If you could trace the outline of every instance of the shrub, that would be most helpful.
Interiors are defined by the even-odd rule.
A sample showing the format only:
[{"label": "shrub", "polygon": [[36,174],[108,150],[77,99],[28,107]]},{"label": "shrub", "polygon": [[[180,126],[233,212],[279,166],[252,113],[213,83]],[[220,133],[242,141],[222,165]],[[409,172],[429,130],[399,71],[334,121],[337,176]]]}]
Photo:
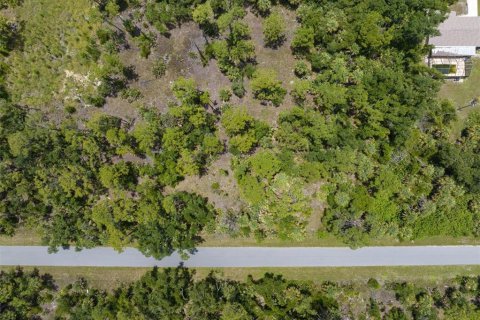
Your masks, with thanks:
[{"label": "shrub", "polygon": [[167,67],[166,63],[164,58],[158,58],[154,63],[152,69],[152,73],[157,79],[162,77],[165,75]]},{"label": "shrub", "polygon": [[370,288],[375,289],[379,289],[381,287],[379,283],[376,279],[372,278],[370,278],[367,283]]},{"label": "shrub", "polygon": [[244,97],[246,91],[244,87],[244,84],[242,80],[237,80],[232,83],[232,90],[235,95],[240,98]]},{"label": "shrub", "polygon": [[281,45],[285,39],[285,20],[280,12],[276,11],[271,14],[264,20],[263,25],[263,29],[264,41],[266,46],[275,48]]},{"label": "shrub", "polygon": [[121,97],[131,103],[141,98],[142,96],[142,95],[139,89],[135,88],[125,88],[121,93]]},{"label": "shrub", "polygon": [[305,55],[309,53],[314,47],[314,29],[310,27],[301,27],[296,30],[294,38],[293,38],[291,46],[293,51],[297,54]]},{"label": "shrub", "polygon": [[306,62],[304,61],[298,61],[295,65],[294,72],[296,76],[302,79],[305,78],[311,74],[311,72],[310,68]]},{"label": "shrub", "polygon": [[277,74],[274,70],[270,69],[258,69],[255,73],[251,82],[251,85],[255,98],[265,101],[270,101],[276,106],[280,105],[283,101],[286,91],[282,86],[282,82],[277,79]]},{"label": "shrub", "polygon": [[221,190],[220,189],[220,184],[217,182],[213,182],[211,185],[212,190],[217,191]]},{"label": "shrub", "polygon": [[225,88],[221,90],[220,90],[219,94],[220,98],[223,102],[228,102],[230,99],[232,95],[231,89]]}]

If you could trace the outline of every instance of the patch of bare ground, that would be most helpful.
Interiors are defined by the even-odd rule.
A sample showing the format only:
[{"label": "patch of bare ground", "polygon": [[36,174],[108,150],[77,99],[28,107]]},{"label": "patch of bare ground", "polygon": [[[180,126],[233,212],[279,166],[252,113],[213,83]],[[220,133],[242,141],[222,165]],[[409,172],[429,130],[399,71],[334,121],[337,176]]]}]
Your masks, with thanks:
[{"label": "patch of bare ground", "polygon": [[239,193],[236,181],[230,168],[231,156],[230,154],[223,154],[209,166],[210,168],[203,176],[188,176],[175,187],[174,190],[179,191],[195,192],[204,197],[208,198],[210,203],[212,203],[215,207],[224,211],[231,209],[235,211],[239,211],[242,204]]},{"label": "patch of bare ground", "polygon": [[[203,48],[206,42],[202,32],[194,22],[188,22],[170,31],[171,35],[167,37],[157,34],[156,42],[149,57],[144,59],[140,55],[140,51],[133,38],[127,35],[127,39],[130,47],[120,52],[120,58],[123,64],[133,69],[136,77],[128,86],[137,89],[141,92],[141,97],[135,103],[130,103],[119,96],[108,98],[103,109],[106,113],[128,119],[135,119],[138,115],[136,105],[144,105],[156,107],[162,112],[166,111],[167,105],[176,100],[170,88],[172,83],[181,76],[195,79],[200,89],[209,91],[213,101],[219,101],[219,91],[223,88],[230,86],[230,81],[219,70],[215,61],[211,61],[207,66],[203,67],[196,46]],[[165,59],[167,67],[165,75],[156,79],[152,72],[154,64],[158,59]]]}]

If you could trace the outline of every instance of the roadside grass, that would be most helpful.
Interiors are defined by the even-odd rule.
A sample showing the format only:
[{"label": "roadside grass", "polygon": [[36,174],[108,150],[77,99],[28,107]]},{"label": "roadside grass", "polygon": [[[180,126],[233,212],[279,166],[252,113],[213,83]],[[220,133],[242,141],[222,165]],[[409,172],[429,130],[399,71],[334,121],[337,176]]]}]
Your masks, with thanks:
[{"label": "roadside grass", "polygon": [[32,246],[41,245],[42,243],[40,234],[35,230],[30,228],[22,227],[18,228],[13,236],[0,235],[0,245],[5,246]]},{"label": "roadside grass", "polygon": [[[320,238],[313,234],[311,234],[301,241],[288,241],[275,238],[268,238],[260,242],[252,237],[243,237],[233,238],[226,235],[214,234],[203,234],[204,242],[200,243],[197,247],[239,247],[243,246],[260,247],[337,247],[346,246],[341,240],[330,235]],[[480,239],[469,237],[458,238],[442,236],[419,239],[412,241],[406,241],[402,242],[394,238],[385,238],[370,242],[368,246],[393,246],[448,245],[480,245]],[[5,235],[0,236],[0,246],[29,246],[42,245],[41,238],[37,230],[24,228],[19,228],[13,238]]]},{"label": "roadside grass", "polygon": [[[264,247],[341,247],[347,245],[339,239],[329,235],[321,238],[311,235],[301,241],[282,240],[277,238],[268,238],[260,242],[251,237],[243,238],[232,238],[225,235],[207,234],[202,237],[206,240],[197,247],[237,247],[241,246]],[[400,241],[394,238],[386,238],[378,239],[374,241],[370,241],[367,246],[423,246],[430,245],[434,246],[447,245],[480,245],[480,240],[472,237],[459,237],[459,238],[443,236],[430,237],[419,239],[412,241]]]},{"label": "roadside grass", "polygon": [[381,282],[394,281],[407,281],[425,285],[434,284],[460,276],[476,276],[480,274],[480,266],[408,266],[406,267],[323,267],[301,268],[222,268],[214,269],[200,268],[196,269],[199,277],[205,276],[212,270],[219,272],[223,277],[235,280],[244,281],[250,274],[255,278],[259,278],[268,272],[272,273],[281,274],[288,279],[306,281],[312,281],[316,286],[325,281],[364,283],[370,278],[374,278]]},{"label": "roadside grass", "polygon": [[[333,281],[345,283],[356,283],[362,285],[370,278],[374,278],[381,282],[402,281],[414,282],[419,285],[435,285],[453,279],[458,276],[480,276],[480,266],[470,266],[436,266],[406,267],[339,267],[297,268],[196,268],[195,278],[200,279],[205,277],[212,271],[217,273],[221,277],[244,282],[250,274],[254,279],[262,277],[266,273],[282,274],[287,279],[306,281],[318,286],[325,281]],[[38,267],[41,273],[47,273],[53,276],[59,288],[73,282],[79,278],[84,278],[94,287],[107,290],[112,290],[123,284],[132,282],[141,278],[151,268],[121,268],[75,267]],[[9,269],[12,267],[0,266],[0,271]],[[34,267],[24,267],[25,270],[30,270]]]},{"label": "roadside grass", "polygon": [[473,68],[470,76],[463,83],[447,82],[441,87],[439,94],[439,98],[450,100],[457,111],[458,120],[453,125],[452,135],[455,137],[459,136],[465,120],[472,111],[476,110],[480,110],[480,104],[474,107],[470,107],[469,104],[474,98],[480,97],[480,86],[478,85],[480,82],[480,59],[474,59],[473,64]]}]

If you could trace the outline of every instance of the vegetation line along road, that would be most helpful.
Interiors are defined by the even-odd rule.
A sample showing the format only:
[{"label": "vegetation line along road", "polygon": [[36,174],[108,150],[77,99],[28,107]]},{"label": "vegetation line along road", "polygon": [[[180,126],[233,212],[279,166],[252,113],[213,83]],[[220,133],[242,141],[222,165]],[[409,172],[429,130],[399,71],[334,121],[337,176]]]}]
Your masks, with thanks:
[{"label": "vegetation line along road", "polygon": [[355,250],[347,248],[316,248],[296,247],[284,248],[234,247],[222,247],[200,248],[186,260],[182,260],[178,252],[159,260],[143,256],[141,252],[132,248],[128,248],[120,254],[112,248],[103,247],[80,251],[70,250],[60,250],[56,253],[49,255],[47,247],[33,246],[8,246],[0,248],[0,265],[49,266],[70,266],[147,267],[153,266],[168,267],[175,267],[181,264],[187,267],[302,267],[365,266],[411,266],[434,265],[473,265],[480,264],[480,246],[436,246],[402,247],[367,247]]}]

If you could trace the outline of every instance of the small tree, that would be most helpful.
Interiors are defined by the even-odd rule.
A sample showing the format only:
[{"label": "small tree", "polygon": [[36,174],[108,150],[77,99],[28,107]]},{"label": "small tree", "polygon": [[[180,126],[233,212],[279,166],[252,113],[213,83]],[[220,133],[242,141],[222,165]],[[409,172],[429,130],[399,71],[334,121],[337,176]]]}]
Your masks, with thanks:
[{"label": "small tree", "polygon": [[207,25],[213,22],[214,20],[214,14],[210,1],[207,1],[203,4],[198,5],[198,6],[193,10],[192,15],[193,20],[200,25]]},{"label": "small tree", "polygon": [[281,13],[277,11],[275,11],[266,18],[263,23],[263,32],[265,45],[269,47],[275,48],[279,46],[284,42],[285,38],[285,21]]},{"label": "small tree", "polygon": [[304,55],[310,53],[314,46],[314,32],[313,28],[307,27],[301,27],[296,30],[294,38],[291,45],[292,49],[296,54],[300,54]]},{"label": "small tree", "polygon": [[152,69],[152,73],[157,79],[162,77],[164,76],[166,72],[167,66],[165,62],[165,59],[161,58],[158,58],[154,63]]},{"label": "small tree", "polygon": [[270,69],[259,69],[254,73],[253,78],[251,82],[251,86],[255,97],[260,100],[269,101],[273,103],[273,105],[277,106],[281,104],[286,94],[286,90],[282,86],[282,82],[277,79],[277,74],[274,70]]}]

